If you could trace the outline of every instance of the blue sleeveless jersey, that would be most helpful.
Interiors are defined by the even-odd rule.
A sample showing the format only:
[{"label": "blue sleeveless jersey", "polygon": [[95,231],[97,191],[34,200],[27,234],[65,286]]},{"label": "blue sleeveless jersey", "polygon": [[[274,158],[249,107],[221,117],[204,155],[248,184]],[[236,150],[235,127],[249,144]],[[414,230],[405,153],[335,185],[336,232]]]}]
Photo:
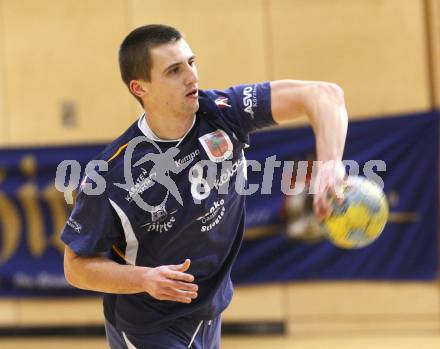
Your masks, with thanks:
[{"label": "blue sleeveless jersey", "polygon": [[[199,286],[198,297],[189,304],[156,300],[147,293],[129,294],[104,294],[104,311],[106,318],[120,330],[134,333],[155,331],[170,325],[176,318],[212,319],[222,312],[230,302],[233,291],[230,275],[232,265],[240,247],[245,225],[245,197],[235,190],[236,181],[245,178],[246,164],[243,149],[249,143],[248,136],[251,131],[274,124],[271,112],[270,95],[270,86],[268,82],[254,85],[242,85],[223,90],[213,90],[199,91],[199,107],[193,127],[180,142],[144,141],[138,143],[132,152],[130,164],[132,183],[127,185],[124,169],[124,160],[129,148],[127,144],[136,137],[145,136],[136,122],[124,134],[107,146],[97,159],[107,161],[108,169],[97,173],[106,181],[105,191],[99,195],[88,195],[80,190],[74,207],[61,235],[62,240],[79,256],[90,256],[106,252],[110,258],[118,263],[152,267],[181,263],[187,258],[191,259],[190,273],[195,276],[195,283]],[[160,182],[160,176],[152,161],[145,161],[137,167],[133,165],[147,155],[164,153],[173,147],[179,149],[174,154],[175,169],[166,172],[168,179],[172,179],[178,189],[178,195]],[[202,160],[215,164],[215,173],[208,178],[208,166],[200,166]],[[145,210],[136,203],[137,195],[154,210]],[[85,177],[83,182],[97,183],[90,177]]]}]

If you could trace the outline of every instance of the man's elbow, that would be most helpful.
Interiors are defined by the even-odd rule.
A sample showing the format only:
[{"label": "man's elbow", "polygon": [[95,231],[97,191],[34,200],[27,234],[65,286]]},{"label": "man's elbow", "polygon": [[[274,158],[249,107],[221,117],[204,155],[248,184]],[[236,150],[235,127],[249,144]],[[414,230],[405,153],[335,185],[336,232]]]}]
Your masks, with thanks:
[{"label": "man's elbow", "polygon": [[335,103],[341,105],[345,104],[344,99],[344,92],[342,88],[338,85],[334,83],[328,82],[317,82],[315,86],[316,87],[316,91],[320,96],[324,96],[323,95]]},{"label": "man's elbow", "polygon": [[334,83],[319,81],[280,80],[271,82],[271,89],[272,97],[271,101],[273,117],[276,122],[290,121],[299,116],[306,115],[311,119],[312,123],[319,117],[323,110],[340,110],[345,109],[344,92],[340,86]]},{"label": "man's elbow", "polygon": [[338,84],[327,82],[314,82],[309,85],[309,88],[307,94],[304,100],[305,101],[304,108],[314,129],[317,130],[323,123],[336,123],[342,125],[345,129],[348,122],[348,114],[345,105],[343,89]]}]

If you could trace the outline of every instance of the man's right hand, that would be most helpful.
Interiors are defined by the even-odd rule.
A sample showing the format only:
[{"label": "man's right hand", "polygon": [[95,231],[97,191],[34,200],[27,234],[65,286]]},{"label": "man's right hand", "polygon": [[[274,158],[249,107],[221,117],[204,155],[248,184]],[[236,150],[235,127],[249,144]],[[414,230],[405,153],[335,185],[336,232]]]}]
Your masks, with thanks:
[{"label": "man's right hand", "polygon": [[154,298],[160,300],[172,301],[184,303],[191,303],[192,299],[198,298],[197,297],[198,286],[193,283],[194,279],[194,276],[185,272],[189,269],[191,261],[187,258],[184,263],[177,265],[168,265],[145,269],[144,278],[144,289]]},{"label": "man's right hand", "polygon": [[154,268],[124,264],[120,264],[105,257],[99,255],[93,256],[78,256],[70,247],[66,246],[64,258],[64,268],[66,279],[71,285],[82,289],[115,294],[134,294],[142,292],[147,292],[154,298],[159,300],[189,303],[197,297],[198,286],[194,283],[194,276],[185,272],[190,268],[191,261],[187,258],[184,263],[177,265],[167,265]]}]

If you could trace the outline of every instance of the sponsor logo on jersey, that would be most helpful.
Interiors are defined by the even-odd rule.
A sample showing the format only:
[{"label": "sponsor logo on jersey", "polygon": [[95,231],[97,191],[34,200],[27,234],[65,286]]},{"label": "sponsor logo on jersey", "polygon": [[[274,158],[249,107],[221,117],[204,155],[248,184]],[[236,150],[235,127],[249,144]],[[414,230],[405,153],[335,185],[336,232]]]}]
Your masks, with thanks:
[{"label": "sponsor logo on jersey", "polygon": [[230,168],[227,168],[221,172],[219,179],[216,179],[213,185],[218,190],[223,184],[228,183],[230,179],[238,170],[243,164],[244,162],[244,158],[241,158],[234,162]]},{"label": "sponsor logo on jersey", "polygon": [[[141,168],[141,174],[137,177],[135,181],[135,185],[129,188],[128,193],[125,199],[129,202],[133,201],[133,197],[137,195],[141,195],[145,190],[151,187],[155,184],[154,178],[158,175],[155,171],[149,174],[145,168]],[[188,163],[188,164],[192,162],[196,157],[196,156],[200,154],[200,150],[196,149],[196,150],[192,152],[184,157],[180,159],[175,160],[176,167],[180,167]]]},{"label": "sponsor logo on jersey", "polygon": [[253,86],[248,86],[243,89],[243,98],[244,112],[248,113],[253,120],[254,117],[254,110],[257,106],[257,102],[258,102],[256,94],[256,87],[255,85]]},{"label": "sponsor logo on jersey", "polygon": [[225,131],[219,129],[215,131],[198,138],[211,161],[216,162],[221,162],[229,158],[232,154],[233,149],[233,145],[229,137]]},{"label": "sponsor logo on jersey", "polygon": [[191,163],[194,159],[196,156],[200,154],[200,150],[198,149],[196,149],[196,150],[187,155],[180,159],[175,160],[176,166],[179,167],[187,163]]},{"label": "sponsor logo on jersey", "polygon": [[82,226],[77,221],[70,217],[67,221],[66,224],[73,229],[78,233],[80,233],[82,229]]},{"label": "sponsor logo on jersey", "polygon": [[157,175],[156,174],[155,172],[148,174],[147,170],[145,168],[141,168],[141,174],[136,178],[135,185],[129,188],[126,198],[127,201],[130,202],[132,201],[134,196],[142,194],[145,190],[153,186],[154,184],[153,178]]},{"label": "sponsor logo on jersey", "polygon": [[152,221],[153,223],[157,222],[161,222],[165,220],[167,216],[167,212],[165,208],[163,207],[164,208],[160,208],[156,211],[151,212],[152,216]]},{"label": "sponsor logo on jersey", "polygon": [[225,214],[224,199],[219,200],[221,201],[214,201],[213,205],[210,208],[208,212],[196,219],[199,221],[203,224],[200,231],[205,232],[209,231],[213,228],[221,221]]},{"label": "sponsor logo on jersey", "polygon": [[[175,157],[181,151],[176,147],[172,147],[163,152],[157,144],[153,141],[144,136],[137,136],[128,143],[124,156],[124,175],[125,183],[112,183],[116,186],[128,192],[126,200],[130,202],[133,201],[142,209],[149,212],[155,211],[157,206],[150,205],[142,199],[141,194],[156,183],[160,184],[167,189],[166,195],[160,205],[164,207],[170,193],[176,199],[179,204],[183,206],[183,201],[176,183],[170,178],[170,172],[177,174],[184,170],[190,163],[188,161],[177,166]],[[143,142],[147,142],[155,147],[158,153],[148,152],[132,165],[133,156],[136,146]],[[152,162],[153,164],[149,173],[144,168],[140,167],[144,162]],[[132,168],[139,167],[141,168],[141,174],[136,178],[133,177]]]},{"label": "sponsor logo on jersey", "polygon": [[217,98],[216,98],[214,102],[220,109],[223,109],[227,107],[231,108],[231,105],[227,103],[229,103],[229,99],[226,97],[221,96]]},{"label": "sponsor logo on jersey", "polygon": [[156,232],[160,233],[169,231],[173,226],[176,220],[173,215],[178,211],[176,210],[169,213],[166,211],[165,207],[160,207],[156,210],[151,212],[151,221],[141,226],[146,228],[148,232]]}]

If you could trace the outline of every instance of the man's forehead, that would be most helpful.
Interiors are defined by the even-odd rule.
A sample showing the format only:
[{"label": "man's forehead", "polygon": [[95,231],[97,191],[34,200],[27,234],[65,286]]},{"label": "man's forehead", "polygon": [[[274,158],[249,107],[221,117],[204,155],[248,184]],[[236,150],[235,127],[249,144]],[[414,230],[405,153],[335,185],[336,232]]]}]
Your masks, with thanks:
[{"label": "man's forehead", "polygon": [[185,61],[194,55],[191,49],[188,44],[183,38],[178,41],[160,45],[151,49],[151,53],[152,61],[154,65],[160,68],[164,68],[169,65],[182,61]]}]

